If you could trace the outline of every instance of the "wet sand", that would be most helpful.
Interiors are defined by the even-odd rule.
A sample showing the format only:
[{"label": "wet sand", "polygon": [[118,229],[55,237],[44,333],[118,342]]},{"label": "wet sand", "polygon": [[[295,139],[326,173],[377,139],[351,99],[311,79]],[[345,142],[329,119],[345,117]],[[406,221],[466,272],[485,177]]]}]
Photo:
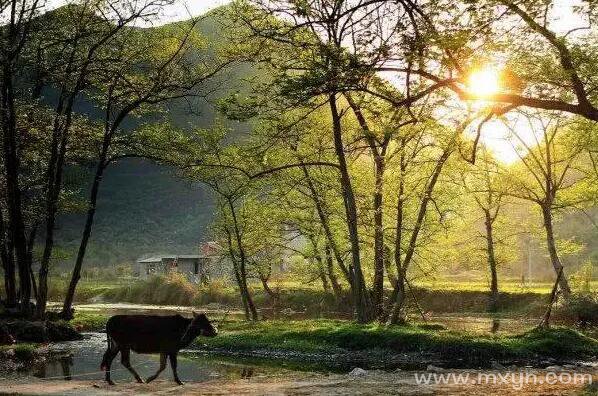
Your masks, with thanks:
[{"label": "wet sand", "polygon": [[[413,372],[369,372],[358,376],[335,374],[313,374],[296,377],[283,376],[279,377],[265,376],[258,376],[247,379],[216,379],[203,382],[189,382],[182,386],[178,386],[168,379],[158,380],[150,384],[139,384],[131,382],[123,382],[111,387],[102,381],[83,381],[45,380],[33,378],[23,378],[15,380],[0,380],[0,394],[33,395],[83,395],[87,396],[108,395],[298,395],[472,395],[499,395],[503,396],[516,395],[576,395],[587,389],[587,382],[583,384],[527,384],[520,389],[511,383],[503,383],[499,380],[496,384],[453,384],[431,385],[417,384]],[[592,371],[593,383],[598,382],[598,372]],[[548,372],[539,370],[534,372],[541,377]],[[476,379],[479,371],[468,371]]]}]

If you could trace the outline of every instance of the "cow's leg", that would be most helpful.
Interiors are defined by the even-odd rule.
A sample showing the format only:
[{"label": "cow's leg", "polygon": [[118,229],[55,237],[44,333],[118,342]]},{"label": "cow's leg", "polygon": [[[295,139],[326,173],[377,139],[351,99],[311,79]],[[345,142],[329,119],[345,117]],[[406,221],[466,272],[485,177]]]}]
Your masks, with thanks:
[{"label": "cow's leg", "polygon": [[119,351],[117,347],[114,342],[109,342],[108,348],[103,357],[101,368],[103,370],[105,370],[105,379],[108,384],[113,385],[115,384],[111,379],[111,375],[110,370],[113,359],[115,358]]},{"label": "cow's leg", "polygon": [[177,352],[169,354],[169,356],[170,362],[174,377],[175,382],[180,385],[183,385],[183,382],[179,379],[177,371]]},{"label": "cow's leg", "polygon": [[138,383],[143,383],[143,381],[139,375],[130,364],[130,349],[125,347],[124,346],[121,350],[121,361],[124,367],[126,367],[128,370],[135,378]]},{"label": "cow's leg", "polygon": [[164,369],[165,371],[167,361],[167,357],[166,353],[161,353],[160,356],[160,366],[158,370],[155,374],[151,376],[146,379],[146,383],[149,383],[157,378]]}]

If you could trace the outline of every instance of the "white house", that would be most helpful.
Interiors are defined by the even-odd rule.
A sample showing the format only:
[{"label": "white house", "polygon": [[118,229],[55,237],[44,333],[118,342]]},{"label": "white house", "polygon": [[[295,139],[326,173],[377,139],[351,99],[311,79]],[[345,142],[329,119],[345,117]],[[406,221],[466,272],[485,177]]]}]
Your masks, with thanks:
[{"label": "white house", "polygon": [[137,260],[137,264],[139,277],[144,279],[155,274],[164,274],[175,271],[186,275],[189,280],[196,283],[206,283],[211,279],[230,277],[232,268],[228,260],[221,254],[219,245],[214,242],[207,242],[200,245],[198,255],[159,255]]}]

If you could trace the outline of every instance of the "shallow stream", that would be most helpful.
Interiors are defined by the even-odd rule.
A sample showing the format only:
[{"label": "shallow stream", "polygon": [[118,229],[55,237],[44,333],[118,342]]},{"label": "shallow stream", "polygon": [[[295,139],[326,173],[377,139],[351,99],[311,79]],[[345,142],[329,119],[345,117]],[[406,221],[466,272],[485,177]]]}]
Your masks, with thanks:
[{"label": "shallow stream", "polygon": [[[99,368],[103,353],[106,349],[106,333],[84,333],[85,338],[80,341],[54,343],[49,346],[55,357],[38,363],[26,370],[2,375],[5,379],[30,376],[43,379],[84,380],[100,380],[104,378],[104,374]],[[285,369],[284,366],[274,367],[267,365],[251,364],[250,360],[215,358],[182,351],[178,359],[178,374],[183,381],[198,382],[214,379],[232,379],[249,378],[255,375],[264,376],[277,376],[287,374],[294,370]],[[159,355],[143,355],[131,353],[131,362],[133,366],[144,379],[155,373],[159,365]],[[133,381],[131,374],[121,365],[119,355],[112,363],[112,378],[116,381]],[[172,373],[168,366],[159,378],[164,379],[172,379]]]}]

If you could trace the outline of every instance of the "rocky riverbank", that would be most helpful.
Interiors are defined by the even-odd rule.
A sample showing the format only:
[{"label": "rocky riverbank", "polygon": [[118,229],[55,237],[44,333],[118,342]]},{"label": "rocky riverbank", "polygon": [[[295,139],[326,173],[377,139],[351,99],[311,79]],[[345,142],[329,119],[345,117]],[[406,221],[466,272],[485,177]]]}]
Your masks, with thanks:
[{"label": "rocky riverbank", "polygon": [[44,343],[81,340],[83,337],[74,327],[67,323],[60,321],[29,321],[14,319],[0,320],[0,339],[7,341],[2,344],[23,343]]},{"label": "rocky riverbank", "polygon": [[51,342],[57,342],[81,340],[83,336],[69,324],[63,322],[41,321],[29,321],[13,319],[0,320],[0,371],[5,372],[20,370],[30,367],[43,361],[43,360],[55,358],[56,352],[49,348],[47,344]]}]

